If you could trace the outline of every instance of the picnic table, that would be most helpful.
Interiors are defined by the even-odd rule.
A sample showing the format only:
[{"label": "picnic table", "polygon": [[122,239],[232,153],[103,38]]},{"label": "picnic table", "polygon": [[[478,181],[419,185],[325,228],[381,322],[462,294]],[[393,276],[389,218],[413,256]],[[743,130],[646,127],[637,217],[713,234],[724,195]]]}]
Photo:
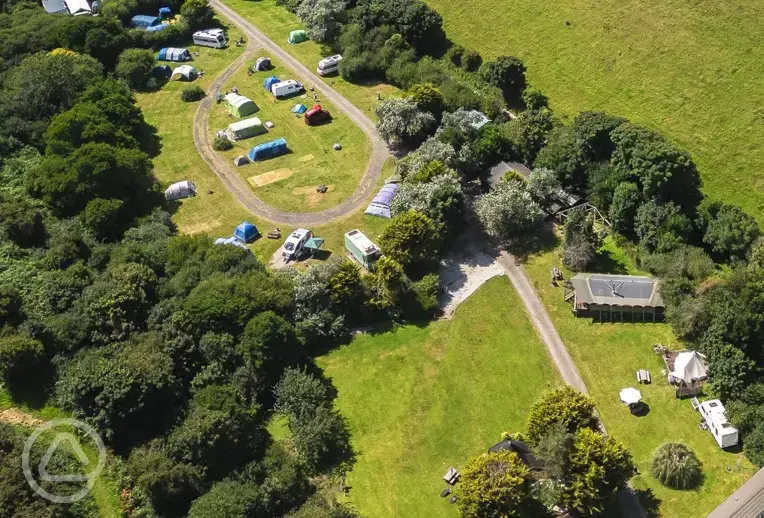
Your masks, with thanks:
[{"label": "picnic table", "polygon": [[641,369],[636,371],[636,375],[638,383],[642,383],[649,384],[651,383],[651,377],[649,372],[645,369]]}]

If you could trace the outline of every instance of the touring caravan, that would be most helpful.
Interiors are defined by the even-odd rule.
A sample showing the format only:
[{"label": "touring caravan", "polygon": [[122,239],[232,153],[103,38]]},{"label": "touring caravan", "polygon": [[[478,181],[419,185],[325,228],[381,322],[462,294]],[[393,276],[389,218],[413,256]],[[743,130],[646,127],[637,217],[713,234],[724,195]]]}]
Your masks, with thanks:
[{"label": "touring caravan", "polygon": [[342,56],[338,54],[336,55],[330,56],[319,61],[317,69],[317,73],[322,76],[325,76],[338,71],[339,62],[342,60]]},{"label": "touring caravan", "polygon": [[288,236],[283,245],[283,250],[282,254],[286,262],[298,258],[302,255],[305,243],[312,237],[312,231],[302,228],[298,228]]},{"label": "touring caravan", "polygon": [[717,443],[722,448],[729,448],[737,445],[739,439],[738,434],[738,430],[729,423],[726,417],[725,408],[719,399],[711,399],[703,402],[699,404],[698,409],[708,427]]},{"label": "touring caravan", "polygon": [[193,40],[194,44],[215,48],[222,48],[226,46],[227,42],[223,29],[217,28],[198,31],[193,34]]},{"label": "touring caravan", "polygon": [[358,229],[354,229],[345,234],[345,248],[366,270],[373,271],[375,263],[381,255],[381,249]]},{"label": "touring caravan", "polygon": [[303,91],[303,85],[297,81],[289,79],[289,80],[281,81],[272,85],[271,88],[271,93],[278,99],[290,96],[290,95],[297,94]]}]

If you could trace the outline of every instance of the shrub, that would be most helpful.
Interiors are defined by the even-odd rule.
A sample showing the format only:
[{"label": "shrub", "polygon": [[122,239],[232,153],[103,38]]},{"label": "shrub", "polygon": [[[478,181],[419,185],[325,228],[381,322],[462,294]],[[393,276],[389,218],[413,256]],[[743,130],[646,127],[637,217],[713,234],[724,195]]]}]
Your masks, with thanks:
[{"label": "shrub", "polygon": [[674,489],[691,489],[698,486],[702,478],[701,465],[695,454],[686,445],[679,443],[666,443],[659,447],[654,453],[651,466],[651,473],[663,484]]},{"label": "shrub", "polygon": [[458,67],[462,66],[463,59],[463,55],[465,51],[463,46],[453,44],[447,51],[444,57],[454,65]]},{"label": "shrub", "polygon": [[527,516],[523,511],[523,507],[527,504],[531,494],[531,479],[530,471],[515,452],[502,451],[493,453],[484,453],[470,459],[464,469],[459,486],[459,506],[462,516],[474,518],[492,516],[512,517],[517,516]]},{"label": "shrub", "polygon": [[231,149],[234,147],[232,142],[228,138],[218,136],[213,140],[212,148],[217,151],[226,151]]},{"label": "shrub", "polygon": [[204,98],[206,94],[200,86],[196,85],[184,88],[181,93],[181,100],[184,102],[193,102],[198,101]]},{"label": "shrub", "polygon": [[462,65],[464,69],[470,72],[474,72],[478,70],[483,62],[482,58],[478,52],[474,50],[466,49],[462,56]]},{"label": "shrub", "polygon": [[594,403],[592,399],[570,387],[566,386],[546,393],[532,406],[528,416],[527,429],[527,436],[530,442],[535,444],[548,433],[549,429],[556,423],[561,423],[565,425],[568,432],[573,433],[582,428],[596,428],[597,420],[594,414]]},{"label": "shrub", "polygon": [[532,110],[537,110],[548,107],[548,99],[540,90],[534,87],[528,87],[523,92],[521,97],[527,109]]}]

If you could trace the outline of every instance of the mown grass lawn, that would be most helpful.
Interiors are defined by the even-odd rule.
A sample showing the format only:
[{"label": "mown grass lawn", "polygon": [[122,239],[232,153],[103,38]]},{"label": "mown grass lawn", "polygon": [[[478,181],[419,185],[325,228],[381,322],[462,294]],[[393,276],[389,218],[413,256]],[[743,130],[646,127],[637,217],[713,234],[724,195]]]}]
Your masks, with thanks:
[{"label": "mown grass lawn", "polygon": [[[302,212],[318,211],[334,206],[348,198],[356,188],[368,165],[371,145],[366,136],[350,119],[321,97],[315,102],[310,91],[305,92],[304,97],[297,95],[287,99],[278,100],[263,87],[263,79],[274,75],[283,80],[296,79],[308,89],[310,84],[275,60],[271,70],[247,75],[247,66],[243,66],[222,89],[224,93],[234,87],[243,95],[253,100],[259,109],[256,113],[239,119],[229,114],[227,101],[214,105],[211,112],[209,133],[213,139],[217,130],[224,130],[230,123],[255,116],[263,122],[270,121],[275,125],[267,133],[235,142],[233,149],[220,153],[230,164],[236,156],[246,155],[253,146],[282,137],[286,139],[289,150],[287,154],[267,160],[259,161],[235,168],[258,197],[267,203],[282,210]],[[298,102],[309,109],[317,103],[332,114],[332,120],[317,126],[307,126],[302,115],[297,116],[290,110]],[[328,187],[327,193],[317,193],[315,187],[322,184]],[[343,146],[339,152],[333,149],[334,142]],[[256,177],[261,183],[272,182],[261,185],[252,182]],[[216,91],[208,95],[217,95]]]},{"label": "mown grass lawn", "polygon": [[760,31],[764,21],[764,3],[735,0],[731,2],[668,0],[640,0],[632,3],[615,0],[552,0],[540,3],[521,0],[490,1],[426,0],[444,18],[446,33],[454,42],[476,49],[487,59],[503,54],[517,55],[527,63],[530,82],[548,94],[556,114],[571,117],[583,110],[603,110],[661,130],[676,144],[690,151],[699,166],[707,195],[741,205],[764,223],[764,107],[764,47]]},{"label": "mown grass lawn", "polygon": [[[668,324],[595,323],[590,319],[576,318],[572,315],[569,303],[563,301],[563,287],[553,288],[549,283],[551,268],[556,264],[567,278],[572,274],[563,268],[557,250],[531,257],[526,266],[526,270],[586,383],[608,432],[623,442],[631,451],[641,473],[631,480],[637,489],[651,489],[661,502],[659,509],[660,516],[675,518],[706,515],[742,484],[756,470],[741,454],[721,451],[710,433],[699,429],[700,414],[692,410],[689,400],[679,400],[674,397],[674,392],[661,375],[663,361],[652,350],[652,345],[658,342],[673,348],[681,348]],[[679,441],[689,446],[702,462],[705,481],[697,491],[678,491],[665,488],[649,474],[650,460],[655,449],[666,441]],[[607,256],[602,271],[636,274],[640,273],[627,259],[622,251],[608,239],[605,249]],[[638,387],[650,409],[645,417],[633,417],[618,398],[619,390],[626,387]],[[652,385],[636,385],[635,371],[639,369],[648,369],[652,376]]]},{"label": "mown grass lawn", "polygon": [[338,406],[350,425],[358,460],[347,479],[350,490],[350,500],[365,517],[457,516],[457,508],[438,496],[444,485],[442,477],[450,466],[462,468],[469,456],[483,452],[499,441],[502,431],[519,431],[524,427],[527,410],[546,389],[559,385],[560,381],[547,353],[528,320],[522,303],[506,277],[499,277],[491,280],[459,307],[452,321],[432,323],[424,327],[411,325],[384,332],[359,336],[350,344],[319,358],[318,362],[338,390]]}]

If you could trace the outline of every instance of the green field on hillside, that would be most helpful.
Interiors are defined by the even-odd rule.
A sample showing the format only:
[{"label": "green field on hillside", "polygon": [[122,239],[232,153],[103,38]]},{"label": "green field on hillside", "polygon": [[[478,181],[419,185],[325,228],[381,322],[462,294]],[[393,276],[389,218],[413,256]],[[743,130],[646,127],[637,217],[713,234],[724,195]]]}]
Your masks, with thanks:
[{"label": "green field on hillside", "polygon": [[[243,66],[223,87],[223,93],[235,86],[240,94],[253,100],[258,107],[258,111],[241,119],[234,118],[228,111],[228,104],[225,100],[212,107],[209,130],[211,140],[218,130],[224,130],[233,122],[253,117],[272,122],[275,126],[264,134],[234,142],[233,149],[220,153],[230,165],[236,156],[246,155],[253,146],[282,137],[286,139],[289,152],[281,156],[237,167],[236,170],[260,199],[281,210],[303,212],[319,211],[341,203],[353,193],[367,168],[371,150],[371,144],[364,133],[347,116],[319,96],[315,102],[310,91],[287,99],[277,100],[263,86],[263,80],[272,75],[284,80],[295,79],[308,86],[304,79],[276,61],[271,70],[248,75],[247,66]],[[303,116],[292,113],[291,108],[298,103],[310,108],[318,103],[332,114],[332,120],[316,126],[306,126]],[[317,193],[315,187],[322,184],[328,187],[327,193]],[[333,143],[340,143],[343,148],[338,151],[333,150]]]},{"label": "green field on hillside", "polygon": [[[595,323],[590,319],[573,317],[569,303],[563,301],[563,287],[551,287],[549,280],[553,265],[561,267],[566,279],[572,274],[563,268],[558,256],[558,249],[532,258],[526,266],[527,273],[575,362],[596,405],[607,431],[623,442],[631,451],[640,473],[631,480],[637,489],[652,490],[660,501],[659,514],[668,518],[706,515],[741,485],[756,470],[742,454],[722,451],[717,445],[710,432],[699,429],[700,415],[692,409],[689,399],[678,400],[661,372],[664,367],[662,359],[652,351],[652,344],[661,343],[672,348],[680,347],[668,324]],[[666,441],[678,441],[686,444],[695,452],[702,463],[705,480],[699,489],[692,491],[679,491],[665,488],[649,474],[650,461],[656,448]],[[643,417],[634,417],[619,400],[618,392],[625,387],[639,387],[650,413]],[[641,273],[628,263],[623,252],[608,239],[605,249],[607,270],[633,274]],[[635,375],[637,369],[648,369],[652,377],[652,385],[637,385]]]},{"label": "green field on hillside", "polygon": [[764,44],[761,28],[764,23],[764,3],[736,0],[730,2],[669,0],[641,0],[637,2],[574,0],[553,0],[545,2],[476,0],[468,3],[455,0],[426,0],[443,16],[448,37],[457,43],[479,50],[486,59],[501,54],[513,54],[525,60],[530,82],[546,93],[556,114],[570,117],[583,110],[603,110],[661,130],[675,143],[691,152],[700,169],[707,195],[741,205],[764,224]]},{"label": "green field on hillside", "polygon": [[453,320],[420,327],[411,325],[385,332],[359,336],[351,343],[317,360],[338,390],[337,404],[350,426],[358,460],[347,479],[350,490],[350,501],[367,517],[413,517],[421,515],[454,517],[458,515],[456,507],[438,496],[445,485],[441,478],[451,465],[461,470],[469,456],[483,452],[498,441],[503,431],[519,431],[524,427],[527,410],[545,390],[560,383],[558,375],[526,316],[522,303],[505,276],[491,280],[459,307]]}]

